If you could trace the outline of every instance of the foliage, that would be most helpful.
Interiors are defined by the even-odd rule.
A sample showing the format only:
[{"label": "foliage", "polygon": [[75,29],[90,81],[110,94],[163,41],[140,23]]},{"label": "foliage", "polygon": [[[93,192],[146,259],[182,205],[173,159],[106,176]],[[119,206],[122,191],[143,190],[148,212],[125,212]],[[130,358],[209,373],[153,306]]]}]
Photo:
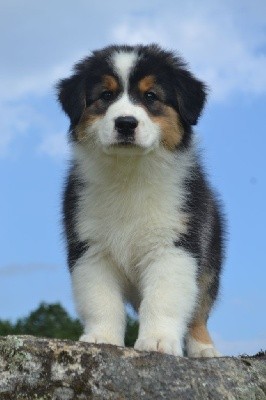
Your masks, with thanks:
[{"label": "foliage", "polygon": [[14,326],[8,321],[4,320],[1,321],[0,319],[0,336],[3,336],[11,334],[15,334],[14,330]]},{"label": "foliage", "polygon": [[127,325],[125,337],[125,346],[129,347],[133,347],[135,342],[137,338],[138,333],[139,325],[138,321],[128,316],[127,319]]},{"label": "foliage", "polygon": [[[10,335],[9,334],[41,336],[41,337],[65,339],[76,340],[78,339],[82,332],[82,326],[78,319],[75,319],[69,316],[65,309],[58,303],[52,304],[41,303],[37,309],[30,313],[27,317],[19,319],[13,324],[11,322],[4,320],[0,321],[0,336]],[[125,341],[126,346],[133,346],[137,336],[138,330],[138,322],[128,316],[127,321],[127,327]]]},{"label": "foliage", "polygon": [[0,335],[14,334],[23,335],[25,334],[44,337],[77,340],[82,331],[82,327],[79,321],[76,319],[71,318],[61,305],[57,303],[55,304],[51,304],[41,303],[37,309],[30,313],[28,317],[18,319],[14,325],[7,321],[0,321]]}]

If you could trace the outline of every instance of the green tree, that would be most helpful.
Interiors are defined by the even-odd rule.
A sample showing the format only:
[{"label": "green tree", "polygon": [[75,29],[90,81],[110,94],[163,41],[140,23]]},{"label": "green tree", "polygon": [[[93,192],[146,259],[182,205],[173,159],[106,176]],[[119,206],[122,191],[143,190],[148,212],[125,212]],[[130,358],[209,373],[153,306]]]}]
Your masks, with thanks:
[{"label": "green tree", "polygon": [[12,334],[14,334],[14,328],[12,324],[8,321],[5,320],[1,321],[0,319],[0,336],[4,336]]},{"label": "green tree", "polygon": [[[30,313],[27,317],[19,319],[13,324],[7,320],[0,321],[0,335],[4,336],[10,334],[25,335],[29,335],[52,338],[76,340],[79,338],[82,333],[82,326],[78,319],[71,318],[64,308],[59,303],[51,304],[41,303],[37,309]],[[127,325],[125,337],[125,345],[132,347],[136,340],[138,332],[138,321],[128,316],[127,319]]]},{"label": "green tree", "polygon": [[129,347],[133,347],[138,335],[139,324],[138,321],[128,316],[127,319],[127,325],[125,337],[125,346]]},{"label": "green tree", "polygon": [[28,317],[18,320],[14,326],[14,334],[25,334],[54,338],[77,340],[81,334],[82,331],[82,327],[80,323],[77,319],[72,319],[61,305],[57,303],[55,304],[51,304],[41,303],[39,307],[34,311],[30,313]]}]

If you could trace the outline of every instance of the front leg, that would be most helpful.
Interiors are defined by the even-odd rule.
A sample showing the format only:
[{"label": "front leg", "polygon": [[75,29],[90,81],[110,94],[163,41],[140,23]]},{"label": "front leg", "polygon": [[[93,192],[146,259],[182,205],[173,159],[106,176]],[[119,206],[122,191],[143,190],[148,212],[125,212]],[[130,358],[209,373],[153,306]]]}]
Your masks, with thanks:
[{"label": "front leg", "polygon": [[196,304],[197,290],[196,278],[197,268],[196,260],[183,249],[170,248],[157,252],[157,257],[150,261],[141,274],[142,300],[139,312],[140,325],[138,338],[135,344],[135,349],[139,350],[156,351],[181,356],[184,335]]},{"label": "front leg", "polygon": [[221,355],[216,349],[207,329],[206,322],[202,320],[194,318],[190,326],[186,336],[186,343],[187,353],[189,357],[220,357]]},{"label": "front leg", "polygon": [[92,252],[90,248],[77,262],[72,273],[72,280],[74,296],[77,310],[80,317],[84,325],[84,333],[79,340],[83,341],[97,343],[105,343],[124,346],[124,336],[126,319],[121,287],[121,279],[118,271],[115,265],[105,256],[101,254],[91,255]]}]

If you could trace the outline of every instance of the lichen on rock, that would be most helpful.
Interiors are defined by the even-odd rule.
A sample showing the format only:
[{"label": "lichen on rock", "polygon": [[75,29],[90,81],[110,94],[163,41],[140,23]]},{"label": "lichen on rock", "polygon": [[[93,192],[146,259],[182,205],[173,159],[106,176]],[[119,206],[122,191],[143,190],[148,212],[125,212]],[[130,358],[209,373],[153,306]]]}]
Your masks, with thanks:
[{"label": "lichen on rock", "polygon": [[181,358],[158,353],[138,352],[132,349],[106,345],[99,345],[63,340],[45,339],[28,336],[9,336],[0,338],[0,400],[46,400],[131,399],[176,399],[199,400],[203,399],[254,400],[266,400],[266,359],[265,355],[255,358],[250,357],[234,358],[229,357],[205,359],[197,359]]}]

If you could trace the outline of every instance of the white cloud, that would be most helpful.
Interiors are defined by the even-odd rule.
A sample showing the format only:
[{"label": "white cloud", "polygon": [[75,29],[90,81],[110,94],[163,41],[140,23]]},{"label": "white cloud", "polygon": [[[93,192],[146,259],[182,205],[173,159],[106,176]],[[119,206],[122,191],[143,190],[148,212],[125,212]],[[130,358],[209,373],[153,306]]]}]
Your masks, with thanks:
[{"label": "white cloud", "polygon": [[[13,0],[1,6],[0,39],[1,37],[0,96],[3,110],[0,114],[0,155],[8,154],[15,139],[27,134],[32,122],[28,111],[24,114],[21,110],[25,107],[25,99],[31,96],[41,99],[54,91],[53,87],[56,80],[69,74],[73,63],[92,50],[113,42],[144,43],[157,42],[166,47],[179,51],[189,63],[195,74],[205,80],[211,88],[211,100],[225,101],[234,94],[257,95],[266,93],[266,29],[265,24],[266,4],[265,0],[243,1],[236,0],[220,2],[209,0],[190,0],[186,2],[171,0],[164,2],[157,0],[147,5],[142,0],[128,1],[116,0],[105,4],[104,10],[101,3],[79,0],[74,3],[66,3],[61,0],[53,4],[53,13],[47,3],[40,3],[30,0],[24,4],[18,0]],[[40,143],[39,147],[44,153],[53,157],[60,153],[60,134],[56,134],[54,139],[50,136]],[[48,114],[43,110],[42,120],[47,124]],[[37,113],[32,102],[32,115]]]},{"label": "white cloud", "polygon": [[36,151],[53,157],[60,154],[60,156],[65,155],[67,146],[66,141],[66,132],[64,139],[62,134],[51,134],[55,129],[55,122],[50,119],[45,109],[44,110],[37,104],[36,95],[33,101],[24,100],[13,102],[2,102],[0,109],[0,158],[16,156],[19,151],[19,146],[16,145],[24,141],[31,140],[31,135],[36,142],[40,139],[40,143],[37,147]]},{"label": "white cloud", "polygon": [[14,139],[20,137],[26,137],[27,133],[33,119],[34,112],[32,108],[22,103],[14,104],[3,104],[0,108],[0,158],[9,155],[10,147]]},{"label": "white cloud", "polygon": [[0,27],[0,44],[1,54],[0,75],[1,99],[14,99],[30,93],[39,95],[49,91],[57,79],[69,73],[73,63],[95,48],[103,45],[108,37],[112,25],[127,13],[131,12],[142,3],[138,0],[133,5],[120,0],[116,0],[112,3],[106,3],[104,9],[101,3],[79,0],[75,3],[59,0],[53,4],[52,11],[50,4],[43,2],[36,3],[32,0],[28,0],[25,4],[18,0],[12,0],[5,4],[1,4]]},{"label": "white cloud", "polygon": [[[156,42],[181,52],[192,66],[195,72],[206,78],[217,92],[216,97],[225,97],[236,91],[244,91],[257,94],[266,92],[266,30],[265,22],[266,4],[264,0],[220,2],[208,0],[197,1],[191,0],[186,2],[167,0],[162,7],[161,1],[155,1],[148,6],[139,0],[135,2],[116,0],[111,4],[107,3],[103,11],[101,4],[93,3],[93,15],[91,1],[85,2],[80,0],[74,4],[66,4],[60,1],[54,4],[53,13],[50,12],[50,6],[43,3],[36,8],[35,2],[29,1],[26,6],[17,0],[12,0],[13,7],[3,7],[0,29],[2,40],[1,46],[2,62],[0,83],[2,96],[8,99],[21,96],[28,93],[42,94],[49,90],[57,79],[68,74],[73,63],[91,50],[113,41],[133,43],[145,43]],[[27,19],[23,18],[27,10]]]},{"label": "white cloud", "polygon": [[69,153],[69,149],[67,141],[67,136],[65,132],[58,132],[60,133],[51,134],[44,136],[38,148],[38,151],[43,154],[47,155],[53,158],[58,159],[67,157]]},{"label": "white cloud", "polygon": [[[179,50],[191,66],[193,71],[208,83],[211,88],[212,99],[221,101],[236,93],[253,94],[266,94],[266,30],[265,21],[261,20],[261,13],[266,12],[266,8],[262,1],[257,1],[257,9],[254,10],[254,4],[243,2],[241,8],[239,2],[233,1],[229,4],[225,2],[220,3],[207,0],[199,3],[189,1],[182,6],[182,12],[178,11],[178,3],[171,3],[170,7],[163,8],[151,19],[148,15],[140,19],[133,17],[115,27],[112,34],[116,41],[134,43],[142,42],[147,43],[155,41],[166,47]],[[249,25],[245,23],[248,17],[250,18]],[[242,12],[240,18],[238,12]]]},{"label": "white cloud", "polygon": [[61,64],[53,65],[54,64],[49,65],[47,69],[43,70],[43,66],[33,72],[27,72],[16,75],[7,75],[3,77],[0,80],[1,87],[0,100],[5,101],[11,101],[23,99],[23,95],[24,96],[31,94],[39,96],[42,96],[54,90],[53,87],[56,81],[61,78],[70,74],[71,68],[70,69],[71,64],[70,60]]},{"label": "white cloud", "polygon": [[163,45],[167,45],[168,40],[167,39],[167,35],[163,32],[162,32],[160,24],[156,26],[147,23],[147,21],[144,22],[136,20],[128,19],[127,21],[123,21],[118,25],[114,27],[111,34],[115,42],[123,43],[132,44],[132,45],[142,43],[157,43]]}]

